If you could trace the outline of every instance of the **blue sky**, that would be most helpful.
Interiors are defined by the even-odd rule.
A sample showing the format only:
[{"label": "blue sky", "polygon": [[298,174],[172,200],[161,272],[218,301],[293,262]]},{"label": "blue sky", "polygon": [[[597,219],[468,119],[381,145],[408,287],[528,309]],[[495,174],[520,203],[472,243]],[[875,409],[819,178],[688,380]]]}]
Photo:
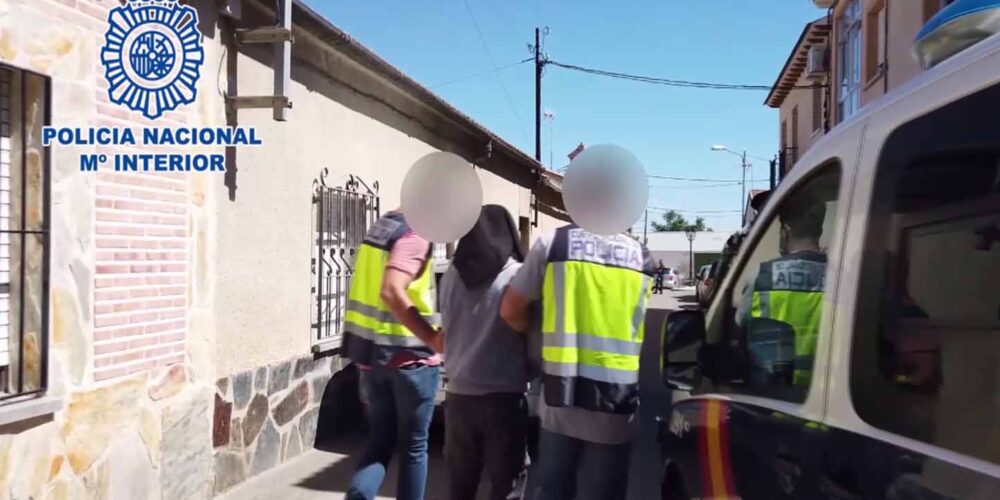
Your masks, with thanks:
[{"label": "blue sky", "polygon": [[[626,2],[551,0],[435,0],[403,1],[311,0],[311,4],[354,38],[528,154],[534,154],[534,70],[529,62],[491,73],[494,66],[507,66],[530,56],[526,45],[533,40],[534,26],[549,26],[545,49],[551,59],[580,66],[673,79],[764,85],[772,85],[805,24],[825,14],[809,0],[669,0]],[[778,112],[762,105],[767,92],[682,89],[606,78],[548,66],[543,81],[543,108],[554,111],[555,121],[543,124],[543,161],[548,166],[551,146],[557,169],[567,164],[566,154],[581,142],[585,144],[614,143],[630,149],[641,159],[650,175],[739,180],[739,158],[709,150],[716,143],[770,159],[778,150]],[[738,228],[741,191],[739,184],[725,186],[651,179],[650,206],[683,209],[688,217],[703,215],[715,230],[732,230]],[[768,165],[754,160],[755,186],[766,186]],[[481,73],[478,77],[452,82]]]}]

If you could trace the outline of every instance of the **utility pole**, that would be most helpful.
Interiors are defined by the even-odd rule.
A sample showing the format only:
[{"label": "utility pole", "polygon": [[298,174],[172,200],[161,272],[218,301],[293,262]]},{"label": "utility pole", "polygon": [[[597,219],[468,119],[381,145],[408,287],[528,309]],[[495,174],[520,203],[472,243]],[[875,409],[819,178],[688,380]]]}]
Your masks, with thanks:
[{"label": "utility pole", "polygon": [[646,245],[648,244],[647,234],[648,224],[648,208],[644,213],[644,225],[643,240],[643,244]]},{"label": "utility pole", "polygon": [[554,161],[554,121],[555,117],[553,113],[549,115],[550,132],[550,168],[555,170]]},{"label": "utility pole", "polygon": [[[533,54],[535,65],[535,159],[538,164],[538,168],[535,172],[536,184],[540,186],[542,178],[541,124],[542,115],[541,106],[541,84],[542,70],[544,63],[541,53],[540,40],[540,29],[535,27],[535,41],[534,45],[529,47]],[[533,220],[531,224],[533,228],[538,226],[538,203],[536,189],[533,189],[531,193],[531,203],[534,214]]]},{"label": "utility pole", "polygon": [[535,159],[541,165],[541,119],[542,115],[541,104],[541,89],[543,62],[541,57],[540,36],[540,29],[536,27],[535,32],[534,54],[535,70]]},{"label": "utility pole", "polygon": [[742,216],[741,225],[746,223],[746,211],[747,199],[746,184],[747,158],[747,154],[745,149],[742,154],[742,191],[741,210]]},{"label": "utility pole", "polygon": [[547,121],[549,124],[549,138],[550,160],[549,167],[551,170],[555,170],[554,163],[554,128],[555,112],[549,109],[545,109],[542,115],[543,121]]}]

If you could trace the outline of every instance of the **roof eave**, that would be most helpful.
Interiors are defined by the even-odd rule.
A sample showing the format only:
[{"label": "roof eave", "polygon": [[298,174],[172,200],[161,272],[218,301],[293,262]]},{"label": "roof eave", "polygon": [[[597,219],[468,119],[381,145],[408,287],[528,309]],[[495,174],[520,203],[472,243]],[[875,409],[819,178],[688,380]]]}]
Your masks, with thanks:
[{"label": "roof eave", "polygon": [[830,27],[825,17],[809,23],[805,26],[799,38],[795,44],[768,95],[764,102],[765,105],[772,108],[779,108],[783,103],[789,91],[783,83],[800,53],[808,40],[815,37],[826,39],[830,36]]}]

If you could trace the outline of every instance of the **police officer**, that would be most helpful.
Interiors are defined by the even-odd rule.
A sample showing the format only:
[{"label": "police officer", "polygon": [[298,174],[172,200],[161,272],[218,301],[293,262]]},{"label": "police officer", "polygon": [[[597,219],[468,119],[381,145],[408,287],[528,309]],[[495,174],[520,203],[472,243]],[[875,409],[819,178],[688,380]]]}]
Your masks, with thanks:
[{"label": "police officer", "polygon": [[655,274],[654,293],[658,294],[662,294],[664,289],[664,280],[666,269],[661,259],[658,264],[655,270]]},{"label": "police officer", "polygon": [[347,499],[373,499],[381,485],[394,450],[401,451],[397,499],[417,500],[423,498],[427,472],[427,439],[439,382],[441,358],[434,352],[442,350],[443,334],[432,325],[434,312],[430,272],[428,266],[432,245],[410,229],[402,213],[393,210],[380,218],[368,232],[355,257],[355,273],[351,281],[345,317],[343,349],[349,359],[358,364],[361,371],[361,393],[367,405],[371,435],[347,494]]},{"label": "police officer", "polygon": [[655,272],[653,262],[644,246],[623,234],[606,237],[593,234],[571,224],[542,237],[529,252],[523,265],[508,287],[501,305],[501,315],[516,331],[527,331],[530,324],[529,309],[533,301],[541,301],[542,373],[542,394],[540,412],[542,433],[539,453],[540,491],[537,498],[552,500],[579,498],[610,499],[625,498],[634,418],[638,402],[639,355],[644,337],[644,319]]},{"label": "police officer", "polygon": [[[792,359],[779,359],[776,363],[788,368],[779,371],[790,371],[791,383],[798,388],[808,388],[811,379],[822,310],[827,257],[820,249],[819,242],[822,235],[826,209],[822,201],[801,203],[790,203],[778,214],[781,223],[779,246],[781,257],[761,263],[757,274],[748,281],[744,293],[744,298],[738,318],[741,324],[750,326],[751,351],[761,352],[756,348],[754,325],[757,319],[778,321],[791,331],[794,342]],[[776,367],[755,367],[766,370]],[[767,339],[773,343],[775,339]]]}]

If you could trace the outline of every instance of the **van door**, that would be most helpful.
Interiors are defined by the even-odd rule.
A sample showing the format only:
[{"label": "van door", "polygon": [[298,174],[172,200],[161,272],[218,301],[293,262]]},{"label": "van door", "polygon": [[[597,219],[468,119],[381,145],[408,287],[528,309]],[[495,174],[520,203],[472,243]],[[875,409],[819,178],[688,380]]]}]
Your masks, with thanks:
[{"label": "van door", "polygon": [[[846,190],[840,163],[833,161],[816,167],[793,184],[780,199],[774,200],[773,209],[749,245],[707,318],[709,343],[716,346],[715,381],[694,391],[695,398],[674,404],[671,430],[678,439],[674,444],[678,468],[685,480],[684,491],[689,497],[762,499],[811,498],[817,495],[821,468],[821,452],[828,431],[819,423],[823,411],[825,382],[824,362],[817,362],[819,337],[831,327],[822,319],[828,312],[825,284],[837,271],[837,263],[828,260],[829,249],[842,239],[844,224],[839,199]],[[696,397],[710,392],[710,399]]]},{"label": "van door", "polygon": [[843,292],[856,294],[851,348],[843,370],[850,391],[832,391],[830,405],[839,409],[829,425],[835,426],[823,464],[822,485],[846,498],[936,499],[941,498],[981,499],[1000,498],[1000,128],[984,109],[1000,109],[1000,84],[961,99],[896,128],[885,141],[873,172],[873,196],[866,229],[850,245],[863,247],[856,289]]}]

